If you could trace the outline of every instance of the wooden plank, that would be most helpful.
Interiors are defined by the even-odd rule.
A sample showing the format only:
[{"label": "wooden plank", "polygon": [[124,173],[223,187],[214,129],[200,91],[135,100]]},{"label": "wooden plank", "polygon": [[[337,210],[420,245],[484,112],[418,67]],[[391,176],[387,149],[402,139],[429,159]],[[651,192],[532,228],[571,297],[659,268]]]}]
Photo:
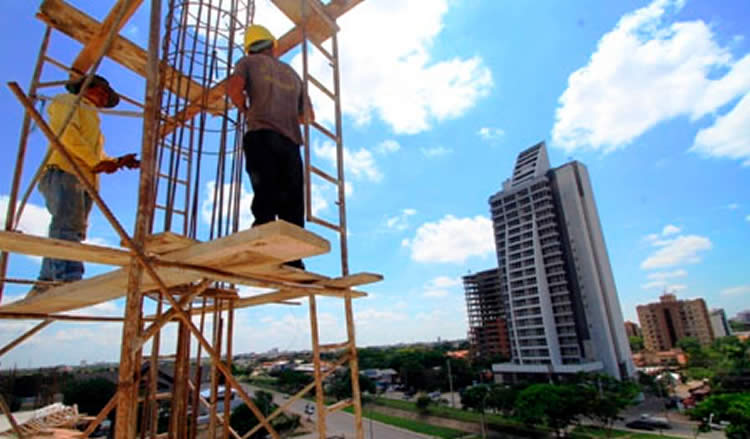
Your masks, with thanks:
[{"label": "wooden plank", "polygon": [[305,15],[307,16],[307,33],[309,38],[318,43],[323,42],[339,29],[334,20],[325,10],[318,0],[271,0],[297,27],[303,27]]},{"label": "wooden plank", "polygon": [[130,261],[130,253],[125,250],[101,246],[30,235],[14,232],[0,231],[0,249],[4,251],[36,256],[45,256],[54,258],[121,266],[127,265]]},{"label": "wooden plank", "polygon": [[[96,40],[96,39],[103,26],[98,21],[61,0],[44,0],[37,15],[38,18],[55,29],[83,44]],[[114,40],[107,56],[116,62],[139,75],[145,78],[147,63],[147,52],[128,39],[118,36]],[[163,75],[166,87],[183,97],[192,100],[203,95],[203,88],[197,83],[178,71],[168,66],[164,66]],[[177,88],[178,82],[182,86]],[[114,84],[115,90],[118,85]]]},{"label": "wooden plank", "polygon": [[[242,298],[235,300],[234,307],[236,309],[288,301],[289,300],[297,299],[310,296],[313,292],[290,291],[281,290]],[[320,290],[313,293],[317,295],[342,298],[347,294],[343,291],[331,290]],[[214,312],[215,306],[211,305],[204,308],[194,308],[191,313],[196,316],[203,311],[208,312]],[[351,290],[351,294],[352,298],[359,298],[366,297],[367,293]],[[227,310],[228,306],[222,306],[221,311]]]},{"label": "wooden plank", "polygon": [[[322,254],[330,251],[330,242],[306,230],[283,221],[276,221],[211,241],[197,244],[165,254],[159,259],[225,270],[228,265],[242,263],[247,266],[255,264],[266,265]],[[47,313],[66,311],[96,304],[121,297],[127,289],[128,269],[121,269],[80,281],[51,288],[43,294],[8,304],[0,307],[0,312],[24,312]],[[197,270],[181,267],[172,267],[158,266],[157,271],[168,288],[194,281],[207,276]],[[151,277],[144,277],[141,287],[142,291],[154,290],[158,287]],[[216,280],[227,279],[217,275]]]},{"label": "wooden plank", "polygon": [[[190,120],[201,111],[205,109],[213,114],[219,114],[224,103],[225,95],[226,81],[223,81],[205,92],[205,108],[204,105],[204,96],[198,96],[192,99],[190,104],[172,120],[162,125],[161,132],[161,136],[164,137],[174,131],[180,124]],[[302,30],[300,26],[296,26],[278,39],[278,52],[280,57],[285,54],[302,42],[303,36]],[[335,20],[364,0],[332,0],[323,7],[328,16]],[[322,41],[323,41],[332,35],[329,33]],[[319,34],[318,38],[323,38]]]},{"label": "wooden plank", "polygon": [[[161,232],[161,233],[150,235],[145,239],[144,245],[144,249],[146,252],[159,255],[182,249],[201,242],[191,238],[171,232]],[[120,245],[125,248],[128,244],[121,240]]]},{"label": "wooden plank", "polygon": [[115,25],[115,21],[120,13],[122,8],[127,8],[123,13],[122,19],[117,27],[117,34],[122,29],[138,8],[142,4],[142,0],[136,0],[130,1],[128,5],[128,0],[118,0],[107,15],[95,37],[87,42],[84,47],[73,62],[73,68],[81,73],[85,73],[96,61],[95,57],[99,54],[102,49],[106,36]]},{"label": "wooden plank", "polygon": [[363,272],[319,282],[319,284],[329,287],[338,288],[346,288],[378,282],[383,280],[383,276],[379,274]]}]

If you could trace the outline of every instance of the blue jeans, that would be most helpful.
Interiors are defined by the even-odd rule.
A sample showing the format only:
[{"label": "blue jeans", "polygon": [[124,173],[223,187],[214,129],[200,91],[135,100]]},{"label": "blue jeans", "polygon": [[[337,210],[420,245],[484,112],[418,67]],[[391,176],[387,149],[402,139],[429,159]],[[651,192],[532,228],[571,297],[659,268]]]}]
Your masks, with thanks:
[{"label": "blue jeans", "polygon": [[[42,177],[38,187],[45,199],[46,206],[51,215],[48,237],[71,241],[80,242],[84,240],[86,235],[88,216],[92,207],[92,199],[75,176],[56,168],[49,168]],[[82,279],[84,271],[83,263],[78,261],[72,261],[44,258],[38,280],[61,281],[73,281]]]}]

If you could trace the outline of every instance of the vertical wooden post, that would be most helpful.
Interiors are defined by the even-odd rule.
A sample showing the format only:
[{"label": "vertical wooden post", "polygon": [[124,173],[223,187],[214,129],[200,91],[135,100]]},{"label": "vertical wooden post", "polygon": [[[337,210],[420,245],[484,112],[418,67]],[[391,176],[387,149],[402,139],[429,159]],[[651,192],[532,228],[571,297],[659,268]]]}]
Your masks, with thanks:
[{"label": "vertical wooden post", "polygon": [[319,342],[319,330],[318,326],[316,298],[312,293],[309,297],[309,309],[311,328],[314,372],[314,378],[316,394],[316,408],[317,413],[319,438],[326,439],[326,407],[324,398],[320,355]]},{"label": "vertical wooden post", "polygon": [[217,399],[219,375],[217,362],[221,361],[223,322],[220,311],[222,304],[222,300],[217,298],[215,301],[215,305],[213,324],[214,335],[213,342],[217,357],[212,366],[210,403],[209,426],[209,439],[215,439],[216,435],[217,407],[218,397]]},{"label": "vertical wooden post", "polygon": [[172,398],[172,410],[170,416],[170,437],[177,439],[182,439],[185,435],[187,411],[186,403],[187,389],[187,381],[189,373],[189,344],[190,334],[188,328],[181,320],[179,323],[177,347],[174,372],[174,384]]},{"label": "vertical wooden post", "polygon": [[342,120],[340,89],[339,54],[338,52],[337,33],[333,33],[332,38],[332,49],[334,84],[335,108],[337,155],[338,205],[339,209],[340,246],[342,275],[345,276],[349,274],[348,257],[348,236],[346,215],[344,157],[343,149]]},{"label": "vertical wooden post", "polygon": [[[231,371],[232,366],[232,339],[234,327],[234,299],[228,299],[228,319],[226,335],[226,363]],[[229,437],[231,410],[232,387],[228,380],[225,380],[224,416],[224,431],[223,436],[225,439]]]},{"label": "vertical wooden post", "polygon": [[362,422],[362,408],[359,381],[358,352],[357,354],[354,321],[351,295],[347,294],[345,301],[345,305],[347,332],[350,349],[350,358],[349,363],[351,376],[352,398],[354,409],[356,439],[364,439],[364,434]]},{"label": "vertical wooden post", "polygon": [[[138,208],[133,239],[137,247],[142,247],[145,238],[149,231],[154,207],[153,198],[154,194],[155,148],[158,125],[159,102],[161,93],[159,82],[159,46],[161,11],[161,0],[152,0],[151,7],[145,98]],[[142,313],[141,304],[141,290],[142,267],[134,256],[130,265],[128,281],[128,289],[123,327],[119,373],[119,387],[115,433],[115,439],[134,439],[137,401],[137,389],[133,383],[134,376],[137,344],[140,334]]]}]

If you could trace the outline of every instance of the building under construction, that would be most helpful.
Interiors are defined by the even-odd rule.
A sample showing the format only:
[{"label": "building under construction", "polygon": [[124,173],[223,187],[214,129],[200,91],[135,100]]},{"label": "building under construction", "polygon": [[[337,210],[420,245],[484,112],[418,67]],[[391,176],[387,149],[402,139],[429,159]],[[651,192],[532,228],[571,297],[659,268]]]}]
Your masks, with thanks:
[{"label": "building under construction", "polygon": [[[375,273],[349,273],[339,72],[338,19],[362,0],[270,0],[295,25],[277,41],[280,54],[295,52],[301,57],[303,86],[331,100],[334,116],[330,125],[308,122],[303,126],[307,223],[335,235],[332,243],[317,234],[280,220],[252,228],[241,224],[243,114],[232,106],[224,90],[233,65],[243,56],[242,33],[256,18],[254,0],[111,0],[112,8],[101,22],[61,0],[43,0],[36,17],[46,24],[30,87],[25,91],[15,83],[8,84],[25,112],[17,153],[4,230],[0,232],[0,296],[5,283],[38,284],[37,280],[17,278],[8,269],[9,258],[22,254],[110,265],[111,271],[71,283],[54,284],[43,294],[0,305],[0,319],[36,319],[39,323],[0,350],[0,357],[55,321],[122,321],[118,391],[101,412],[93,415],[84,433],[48,428],[68,424],[72,413],[57,410],[32,423],[17,422],[1,400],[0,405],[18,437],[51,433],[58,436],[87,437],[116,408],[115,438],[195,438],[197,433],[195,414],[203,406],[210,412],[209,437],[244,439],[263,428],[272,439],[281,437],[270,422],[293,403],[315,389],[317,437],[326,437],[326,415],[353,406],[355,437],[363,439],[362,420],[352,300],[366,294],[353,288],[383,279]],[[142,98],[120,96],[133,110],[109,111],[114,116],[142,118],[141,162],[134,230],[131,234],[86,179],[68,151],[36,109],[37,102],[45,100],[44,89],[61,86],[71,79],[82,78],[85,91],[105,56],[146,81]],[[237,309],[270,304],[303,305],[309,305],[314,380],[272,413],[262,413],[232,373],[234,314]],[[28,235],[17,232],[23,211],[44,167],[26,159],[29,134],[34,123],[45,136],[51,147],[70,162],[98,208],[120,238],[121,249]],[[321,296],[341,299],[346,321],[346,334],[340,334],[341,343],[320,344],[316,302]],[[286,267],[282,263],[328,253],[333,249],[340,254],[340,272],[332,276]],[[323,381],[339,366],[349,367],[353,398],[330,404],[324,394]],[[313,180],[333,185],[338,211],[334,219],[313,215],[311,188]],[[235,391],[260,422],[242,436],[230,426],[228,398]],[[139,7],[150,8],[148,47],[141,47],[119,34]],[[311,163],[310,144],[316,137],[336,144],[336,168],[329,172]],[[164,393],[157,388],[157,363],[162,352],[175,352],[173,390]],[[71,311],[125,297],[123,317],[85,316]],[[73,39],[83,46],[73,59],[55,59],[48,50],[59,39]],[[309,56],[323,57],[330,68],[331,78],[313,78],[308,67]],[[176,346],[163,346],[161,332],[171,321],[178,326]],[[267,288],[270,292],[248,296],[237,294],[240,286]],[[321,353],[338,354],[332,368],[321,367]],[[165,409],[169,414],[168,429],[159,431],[157,417]],[[210,374],[210,396],[202,395],[202,374]],[[211,361],[210,369],[190,368],[207,356]],[[60,80],[42,82],[43,71],[58,76]],[[210,225],[200,219],[210,211]],[[219,392],[220,382],[227,390]]]}]

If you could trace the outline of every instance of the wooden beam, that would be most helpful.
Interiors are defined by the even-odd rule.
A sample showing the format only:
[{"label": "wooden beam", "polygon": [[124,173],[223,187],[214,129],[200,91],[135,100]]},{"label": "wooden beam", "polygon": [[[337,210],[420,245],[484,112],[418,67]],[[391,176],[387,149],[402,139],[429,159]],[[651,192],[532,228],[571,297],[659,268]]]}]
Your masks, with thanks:
[{"label": "wooden beam", "polygon": [[310,39],[319,43],[330,37],[332,33],[337,32],[339,29],[335,21],[327,12],[319,0],[271,0],[297,27],[303,27],[306,20],[307,34]]},{"label": "wooden beam", "polygon": [[[225,93],[226,81],[223,81],[205,92],[205,96],[201,95],[191,99],[191,104],[189,105],[173,119],[162,125],[161,132],[161,136],[164,137],[171,133],[180,125],[191,119],[196,115],[203,110],[218,114],[222,107],[225,99]],[[302,42],[303,36],[302,27],[296,26],[278,39],[278,46],[279,56],[284,55]],[[325,13],[334,21],[364,0],[332,0],[324,6]],[[320,43],[331,36],[330,31],[324,39],[324,34],[319,34],[316,38],[321,39]]]},{"label": "wooden beam", "polygon": [[378,282],[383,280],[383,276],[379,274],[363,272],[365,273],[358,273],[337,278],[318,282],[317,284],[335,288],[348,288]]},{"label": "wooden beam", "polygon": [[0,250],[16,253],[61,259],[97,263],[101,264],[123,266],[129,264],[131,254],[125,250],[58,239],[35,236],[14,232],[0,231]]},{"label": "wooden beam", "polygon": [[80,73],[86,73],[96,60],[96,56],[102,49],[106,36],[115,25],[116,20],[122,8],[126,8],[123,14],[117,30],[118,34],[142,3],[143,0],[133,0],[129,2],[126,0],[118,0],[107,15],[95,37],[87,42],[74,61],[72,67]]},{"label": "wooden beam", "polygon": [[[62,0],[44,0],[37,15],[40,20],[84,45],[96,40],[103,26],[97,21],[83,12],[71,6]],[[118,36],[114,40],[107,56],[124,67],[143,77],[146,77],[147,52],[128,39]],[[165,86],[178,95],[191,100],[202,95],[204,89],[197,83],[173,68],[165,66],[162,73]],[[183,87],[177,88],[178,82]],[[118,85],[114,84],[115,90]],[[177,80],[177,76],[182,78]]]},{"label": "wooden beam", "polygon": [[[246,275],[233,275],[232,268],[248,269],[253,266],[262,266],[327,253],[330,249],[330,242],[306,230],[283,221],[276,221],[211,241],[192,245],[163,255],[153,261],[158,266],[157,270],[165,285],[170,287],[195,281],[202,278],[209,278],[243,284],[269,287],[269,282],[250,278]],[[128,269],[120,269],[115,271],[49,289],[44,294],[20,300],[0,307],[0,312],[25,312],[48,313],[66,311],[92,305],[121,297],[127,291]],[[141,287],[142,291],[154,290],[159,286],[150,278],[144,278]],[[161,261],[175,266],[159,265]]]}]

